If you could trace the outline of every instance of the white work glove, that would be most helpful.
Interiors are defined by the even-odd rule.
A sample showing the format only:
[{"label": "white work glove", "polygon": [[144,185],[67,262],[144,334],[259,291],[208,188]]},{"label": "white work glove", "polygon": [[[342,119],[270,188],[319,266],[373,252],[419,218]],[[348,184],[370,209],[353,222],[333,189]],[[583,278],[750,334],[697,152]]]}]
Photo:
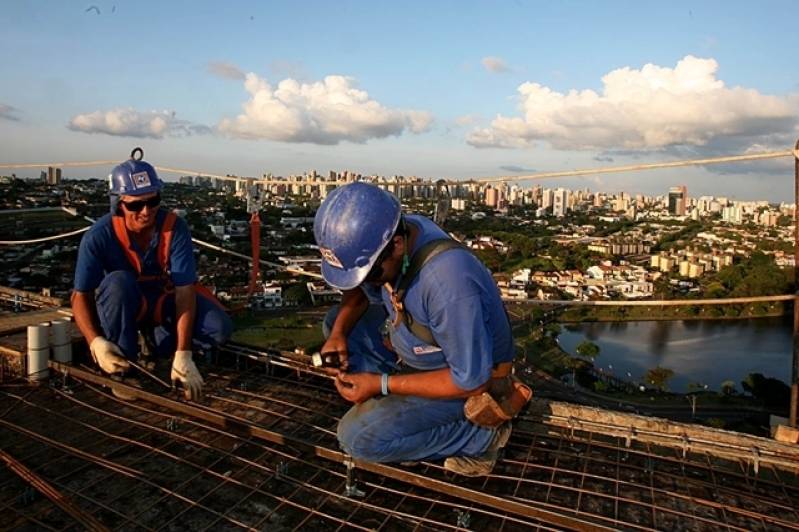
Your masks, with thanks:
[{"label": "white work glove", "polygon": [[102,336],[96,336],[90,344],[90,351],[95,361],[103,371],[109,374],[119,373],[123,373],[128,370],[130,366],[119,347]]},{"label": "white work glove", "polygon": [[181,382],[183,386],[186,398],[197,401],[202,397],[202,387],[204,382],[192,358],[192,350],[180,350],[175,352],[171,373],[171,379],[173,384],[177,381]]}]

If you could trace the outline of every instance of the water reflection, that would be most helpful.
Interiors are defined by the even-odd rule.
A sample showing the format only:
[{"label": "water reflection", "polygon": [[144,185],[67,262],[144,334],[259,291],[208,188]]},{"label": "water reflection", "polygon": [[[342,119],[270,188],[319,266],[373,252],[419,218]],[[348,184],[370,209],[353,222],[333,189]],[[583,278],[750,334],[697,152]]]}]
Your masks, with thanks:
[{"label": "water reflection", "polygon": [[564,328],[559,340],[563,349],[573,354],[578,344],[586,338],[598,344],[601,350],[596,365],[622,378],[627,378],[628,371],[636,381],[649,369],[659,365],[674,370],[675,376],[670,383],[670,389],[683,392],[689,382],[702,382],[717,390],[724,380],[733,380],[740,391],[740,382],[748,373],[757,372],[789,383],[792,348],[792,329],[790,317],[734,320],[657,321],[571,324]]}]

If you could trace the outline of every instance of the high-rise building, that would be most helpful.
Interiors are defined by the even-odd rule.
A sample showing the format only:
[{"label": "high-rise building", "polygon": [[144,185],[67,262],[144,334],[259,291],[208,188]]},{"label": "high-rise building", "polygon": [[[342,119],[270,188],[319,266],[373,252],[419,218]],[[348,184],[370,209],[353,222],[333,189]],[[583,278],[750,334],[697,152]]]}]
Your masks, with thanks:
[{"label": "high-rise building", "polygon": [[551,207],[553,203],[554,191],[551,189],[543,189],[542,194],[540,206],[541,208],[546,209]]},{"label": "high-rise building", "polygon": [[46,181],[47,185],[56,185],[60,184],[62,172],[61,168],[48,167]]},{"label": "high-rise building", "polygon": [[674,187],[670,187],[668,195],[668,210],[669,214],[680,216],[684,216],[686,212],[687,196],[687,187],[684,185]]},{"label": "high-rise building", "polygon": [[493,208],[497,208],[499,200],[499,193],[497,189],[492,187],[489,185],[485,191],[485,204],[489,207]]},{"label": "high-rise building", "polygon": [[553,216],[560,217],[564,216],[569,210],[569,192],[567,189],[559,188],[554,191],[553,195],[552,212]]}]

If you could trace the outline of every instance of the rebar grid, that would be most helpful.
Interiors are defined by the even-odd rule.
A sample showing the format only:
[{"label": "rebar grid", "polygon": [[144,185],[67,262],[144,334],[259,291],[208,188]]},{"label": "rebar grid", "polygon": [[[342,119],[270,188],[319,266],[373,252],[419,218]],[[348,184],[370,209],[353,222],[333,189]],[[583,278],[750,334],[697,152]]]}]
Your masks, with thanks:
[{"label": "rebar grid", "polygon": [[[633,464],[627,465],[620,450],[623,443],[620,438],[606,438],[613,442],[594,441],[594,432],[587,432],[587,448],[580,452],[584,457],[576,457],[582,464],[582,471],[566,469],[555,462],[544,502],[548,504],[553,488],[570,490],[577,493],[576,515],[590,515],[605,521],[606,515],[614,525],[620,524],[619,504],[624,504],[627,513],[636,513],[635,506],[648,506],[651,511],[651,528],[657,528],[659,522],[667,523],[675,517],[696,527],[709,526],[726,526],[733,529],[742,518],[748,527],[764,525],[767,521],[774,525],[788,527],[799,521],[795,508],[799,493],[791,497],[784,481],[777,484],[786,501],[773,500],[767,493],[756,493],[750,489],[748,494],[737,489],[719,484],[700,460],[704,460],[707,455],[703,453],[698,454],[699,460],[688,460],[694,453],[679,458],[674,449],[666,449],[655,452],[651,444],[646,445],[645,460],[652,466],[642,468]],[[644,471],[648,485],[618,481],[623,469]],[[631,497],[618,494],[623,486],[627,492],[633,489],[648,489],[650,503],[644,504]],[[561,475],[578,475],[580,486],[575,490],[573,486],[561,485],[554,481],[556,472]],[[610,499],[612,508],[593,513],[581,508],[584,496],[589,497],[594,505],[602,506]],[[612,465],[618,473],[615,479],[589,472],[589,466],[593,469]],[[712,500],[712,494],[723,493],[734,499],[732,504],[719,504]],[[659,486],[662,480],[681,482],[682,494],[675,485],[670,491]],[[524,471],[532,465],[525,458],[517,484],[521,485]],[[626,456],[643,454],[639,449],[629,449]],[[789,514],[783,519],[770,514],[774,511]],[[697,498],[692,490],[697,490],[710,496]],[[586,479],[594,483],[589,490],[585,488]],[[588,459],[596,448],[599,456]],[[564,441],[564,429],[561,429],[561,441]],[[616,460],[604,457],[616,454]],[[670,467],[659,467],[664,462]],[[763,503],[771,506],[764,510]],[[608,489],[602,484],[611,484]],[[693,473],[689,478],[687,470]],[[627,525],[636,526],[633,521]],[[658,468],[655,476],[655,464]],[[514,494],[518,498],[517,488]]]},{"label": "rebar grid", "polygon": [[[404,497],[412,500],[414,504],[421,504],[429,500],[429,495],[417,495],[413,493],[413,488],[409,491],[402,492],[401,490],[388,488],[383,485],[383,491],[385,491],[391,496],[395,496]],[[464,512],[466,507],[452,502],[442,502],[441,504],[447,505],[453,511]],[[475,515],[484,514],[489,515],[492,520],[496,521],[497,513],[483,509],[474,509]],[[521,524],[528,528],[529,522],[511,517],[504,518],[516,524]],[[215,428],[186,419],[185,422],[201,426],[210,430],[222,432]],[[139,404],[130,404],[129,407],[133,407],[157,414],[166,415],[151,409],[142,408]],[[318,465],[303,460],[300,465],[320,469]],[[224,432],[224,433],[232,438],[241,439],[240,437]],[[448,524],[436,523],[443,528],[449,528]],[[342,478],[344,477],[339,472],[333,472]],[[365,482],[364,485],[371,486],[371,482]],[[275,453],[280,452],[271,448],[269,449]],[[330,470],[325,469],[326,473],[330,473]],[[291,458],[290,454],[284,456]],[[389,512],[387,517],[392,517]],[[378,477],[385,481],[384,477]],[[413,516],[409,512],[408,516]],[[296,461],[300,462],[299,458]]]},{"label": "rebar grid", "polygon": [[[776,501],[766,495],[749,489],[749,493],[719,484],[704,464],[689,460],[690,456],[680,458],[672,448],[655,452],[649,443],[645,452],[633,448],[621,453],[622,440],[615,437],[615,444],[594,440],[594,432],[587,432],[587,447],[571,457],[583,465],[579,468],[570,469],[557,463],[568,454],[562,450],[565,435],[561,429],[561,450],[552,469],[544,502],[549,504],[554,490],[576,493],[577,503],[566,507],[573,507],[576,515],[587,515],[617,525],[625,522],[620,512],[620,503],[626,514],[637,514],[636,506],[645,508],[651,512],[650,528],[666,527],[676,518],[683,526],[687,524],[695,528],[722,526],[731,529],[764,526],[767,522],[774,526],[790,527],[797,522],[794,506],[797,496],[791,497],[784,482],[779,483],[779,489],[787,501]],[[514,497],[519,497],[519,487],[523,484],[525,470],[539,466],[530,463],[529,457],[532,450],[532,445],[527,450],[527,458],[515,464],[523,470],[515,480]],[[636,469],[643,472],[646,483],[620,482],[619,477]],[[620,494],[623,487],[627,492],[633,489],[648,489],[648,503]],[[629,453],[646,455],[646,467],[624,464]],[[705,495],[724,493],[733,498],[732,504],[719,504],[708,496],[696,496],[695,492]],[[616,469],[616,479],[590,472],[609,467]],[[579,486],[572,486],[573,482],[556,482],[556,474],[562,478],[566,476],[579,478]],[[600,510],[588,511],[583,502],[585,497]],[[669,489],[661,488],[662,481],[682,483]],[[770,510],[788,514],[785,519],[770,514]],[[626,526],[647,528],[630,520]],[[562,500],[551,507],[564,507]],[[771,507],[764,511],[762,504],[767,502]],[[700,460],[705,460],[706,454],[699,453]],[[597,450],[598,457],[588,458]],[[586,489],[586,481],[592,484]],[[668,467],[660,467],[664,462]]]},{"label": "rebar grid", "polygon": [[[505,460],[524,470],[541,470],[539,477],[549,476],[538,481],[531,472],[529,482],[546,487],[547,493],[543,500],[548,503],[550,495],[555,489],[572,491],[580,501],[584,494],[614,501],[614,510],[602,513],[629,522],[643,523],[640,513],[634,519],[623,519],[617,509],[619,503],[651,508],[651,520],[646,526],[662,529],[660,522],[672,516],[678,516],[682,525],[686,520],[697,526],[736,526],[737,522],[745,523],[737,528],[757,527],[763,522],[788,528],[796,525],[796,503],[799,499],[796,477],[792,487],[781,484],[784,496],[790,501],[775,501],[759,493],[750,493],[688,476],[694,463],[683,459],[675,464],[677,458],[669,460],[662,453],[675,452],[668,449],[657,451],[650,445],[643,451],[634,448],[626,449],[621,441],[614,446],[604,444],[600,446],[591,434],[578,440],[565,429],[561,429],[561,436],[555,443],[550,436],[533,435],[529,446],[511,441]],[[514,457],[524,453],[527,457],[534,446],[539,463],[548,454],[551,458],[551,465],[535,464]],[[725,494],[730,499],[726,505],[710,498]],[[608,460],[605,455],[615,451],[618,460]],[[641,498],[641,490],[649,490],[649,500]],[[583,489],[587,481],[597,481],[589,490]],[[622,490],[635,496],[637,500],[619,494]],[[698,485],[704,496],[699,496],[692,492]],[[574,486],[576,477],[581,479],[581,486]],[[601,447],[601,455],[591,451],[597,447]],[[607,474],[612,470],[616,471],[615,479]],[[647,484],[630,479],[647,479]],[[579,510],[579,505],[570,504],[569,507]],[[644,465],[635,464],[637,460],[643,461]],[[671,482],[670,490],[664,486]],[[771,513],[782,512],[779,517]],[[514,496],[519,497],[516,489]],[[546,446],[539,445],[546,441]],[[789,495],[789,488],[794,495]]]},{"label": "rebar grid", "polygon": [[[365,502],[358,502],[354,503],[349,499],[344,498],[340,494],[343,490],[343,475],[340,473],[334,476],[338,478],[334,487],[332,490],[320,490],[324,495],[326,500],[344,500],[349,508],[348,513],[342,518],[333,518],[331,522],[338,523],[338,527],[352,527],[355,523],[348,518],[348,514],[357,516],[358,512],[362,512],[367,508],[376,513],[377,517],[377,523],[384,522],[392,529],[396,529],[398,525],[405,524],[401,528],[411,529],[415,528],[430,529],[450,529],[457,528],[457,526],[444,521],[425,517],[414,513],[403,513],[398,510],[402,502],[402,500],[395,504],[393,510],[379,507]],[[318,517],[323,517],[330,526],[331,518],[323,513],[313,508],[297,504],[297,503],[288,499],[291,497],[284,497],[280,504],[285,504],[306,510],[301,514],[305,517],[300,521],[307,524],[309,520]],[[297,484],[293,493],[303,497],[308,496],[301,493],[302,489],[307,488],[308,484],[297,479],[291,479],[286,475],[282,475],[283,481],[291,480]],[[93,413],[97,413],[117,419],[122,418],[122,416],[105,411],[101,407],[97,407],[86,403],[85,408]],[[124,462],[127,467],[134,465],[153,453],[151,449],[144,455],[139,455],[136,460]],[[226,515],[215,514],[215,521],[209,521],[206,528],[210,529],[222,519],[229,519]],[[74,396],[62,395],[62,398],[76,404],[84,402],[84,398]],[[136,429],[143,429],[147,427],[146,421],[138,421],[130,419],[130,424],[136,427]],[[493,520],[493,524],[496,525],[505,521],[500,517],[492,516],[490,512],[484,509],[483,512]],[[534,523],[519,520],[514,520],[518,525],[528,530]],[[231,479],[222,481],[217,487],[230,483],[235,483],[235,478],[239,472],[230,475]],[[270,518],[270,514],[275,512],[279,509],[275,506],[270,512],[259,519],[264,522]],[[260,490],[254,489],[250,484],[248,493],[241,499],[243,500]],[[194,499],[193,502],[202,509],[206,509],[202,504],[202,498],[198,499]],[[170,433],[165,435],[173,434],[163,429],[152,428],[148,429],[163,434],[168,432]],[[68,423],[69,420],[59,418],[59,424]],[[260,445],[264,449],[261,453],[261,457],[267,453],[266,446]],[[157,451],[168,455],[169,453],[160,449],[156,449],[156,454],[160,454]],[[138,513],[131,516],[124,516],[134,520],[138,517]],[[34,408],[42,408],[41,405],[32,405],[25,405]],[[216,461],[211,463],[216,463],[226,456],[218,456]],[[84,429],[96,431],[84,425],[79,425]],[[161,416],[168,419],[169,413],[162,413]],[[165,522],[161,521],[161,526],[167,526],[170,521]],[[258,528],[258,523],[248,523],[249,525]],[[184,437],[182,441],[195,440],[192,438]],[[239,471],[247,469],[249,465],[245,464]],[[179,491],[179,487],[171,486],[173,491]],[[262,485],[270,479],[264,478],[261,483]],[[417,501],[424,501],[424,498],[418,497]],[[389,498],[394,494],[387,491]],[[75,495],[80,497],[83,494],[78,492]],[[179,517],[179,514],[173,517],[171,521]],[[174,460],[179,457],[172,456],[170,459]],[[110,434],[107,436],[113,438],[115,435]],[[127,412],[128,405],[123,407]],[[128,522],[128,527],[133,523]],[[228,436],[225,432],[221,434]],[[229,509],[233,510],[235,505]],[[354,510],[350,509],[353,507],[357,508]],[[426,513],[430,512],[429,507]],[[276,471],[272,471],[273,476]],[[174,438],[178,435],[172,435]],[[429,500],[426,505],[429,506]],[[153,424],[161,424],[157,422]],[[26,417],[33,417],[29,415]],[[177,459],[178,462],[182,461]]]},{"label": "rebar grid", "polygon": [[[772,511],[786,512],[791,515],[784,520],[791,522],[799,522],[795,501],[799,496],[799,478],[794,474],[792,486],[788,486],[786,481],[775,482],[762,479],[768,471],[776,477],[776,469],[769,466],[761,466],[761,472],[757,479],[759,483],[768,485],[770,489],[754,493],[751,489],[749,494],[733,488],[745,477],[735,478],[735,473],[728,473],[730,468],[743,465],[740,461],[732,462],[717,458],[715,468],[709,460],[709,455],[702,453],[691,453],[684,458],[677,456],[675,450],[666,448],[655,453],[648,443],[645,451],[632,447],[626,449],[618,439],[615,444],[594,442],[593,446],[601,446],[605,451],[624,450],[624,455],[628,457],[626,469],[650,474],[651,467],[636,465],[635,460],[640,458],[654,465],[651,458],[656,456],[658,463],[668,465],[659,469],[657,477],[664,481],[682,480],[683,484],[691,488],[704,490],[714,497],[720,494],[729,497],[737,497],[737,504],[746,504],[766,514]],[[655,489],[657,493],[680,499],[700,499],[675,492]],[[611,462],[602,455],[593,458],[596,470],[600,470],[605,466],[610,466]],[[714,479],[717,474],[729,475],[731,481],[725,484]],[[778,487],[785,500],[776,500],[769,495]],[[577,444],[581,439],[578,433],[568,436]],[[707,496],[702,503],[712,506],[717,504]],[[629,481],[626,485],[637,488],[641,486]],[[770,504],[770,508],[764,510],[763,503]],[[709,468],[702,463],[708,459]],[[693,475],[690,478],[685,474],[689,472]],[[533,438],[533,432],[526,435]],[[686,473],[679,474],[674,471],[681,471]],[[689,461],[690,456],[697,458]],[[524,435],[520,430],[516,434]],[[672,458],[669,453],[676,454]]]},{"label": "rebar grid", "polygon": [[[470,528],[501,530],[545,528],[538,519],[512,516],[497,508],[452,499],[426,489],[425,482],[402,483],[384,475],[358,471],[358,486],[367,493],[363,500],[343,496],[345,476],[340,465],[329,462],[326,453],[306,458],[290,441],[317,442],[335,450],[335,425],[347,408],[328,381],[313,373],[279,370],[249,361],[237,372],[216,368],[208,379],[210,412],[222,413],[236,425],[266,428],[288,438],[285,442],[268,435],[269,443],[241,436],[211,425],[182,417],[179,428],[165,431],[162,425],[177,415],[159,401],[146,408],[138,404],[123,404],[89,385],[80,385],[72,395],[54,391],[61,400],[62,415],[76,419],[59,419],[60,425],[71,423],[90,433],[101,427],[101,443],[119,456],[116,466],[137,467],[154,479],[158,474],[138,465],[146,458],[168,464],[182,475],[177,481],[159,484],[154,506],[167,506],[156,528],[174,527],[185,518],[198,520],[197,530],[228,526],[303,528],[436,529]],[[515,429],[505,455],[491,475],[481,479],[458,479],[446,474],[438,463],[421,462],[417,478],[448,482],[550,511],[583,519],[577,523],[629,529],[797,529],[798,475],[761,462],[758,473],[745,460],[717,459],[707,452],[688,452],[639,441],[594,431],[533,423],[526,417]],[[147,526],[148,512],[141,510],[107,517],[126,526]],[[109,511],[89,504],[87,491],[80,488],[75,496],[99,513]],[[145,492],[154,488],[134,477],[138,491]],[[61,441],[86,441],[66,434]],[[120,483],[120,472],[105,474]],[[121,411],[112,415],[107,405],[116,405]],[[18,408],[26,403],[8,397]],[[216,504],[216,498],[226,499],[222,507]],[[252,508],[260,509],[254,518]]]}]

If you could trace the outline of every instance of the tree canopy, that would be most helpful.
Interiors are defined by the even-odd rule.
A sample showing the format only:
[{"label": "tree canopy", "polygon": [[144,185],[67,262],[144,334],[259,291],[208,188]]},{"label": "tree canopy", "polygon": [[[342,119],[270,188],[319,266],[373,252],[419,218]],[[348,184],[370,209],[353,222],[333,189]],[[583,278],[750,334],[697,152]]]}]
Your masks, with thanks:
[{"label": "tree canopy", "polygon": [[661,391],[666,391],[668,388],[667,383],[674,375],[674,371],[668,368],[658,366],[648,370],[644,376],[646,382],[654,386]]}]

